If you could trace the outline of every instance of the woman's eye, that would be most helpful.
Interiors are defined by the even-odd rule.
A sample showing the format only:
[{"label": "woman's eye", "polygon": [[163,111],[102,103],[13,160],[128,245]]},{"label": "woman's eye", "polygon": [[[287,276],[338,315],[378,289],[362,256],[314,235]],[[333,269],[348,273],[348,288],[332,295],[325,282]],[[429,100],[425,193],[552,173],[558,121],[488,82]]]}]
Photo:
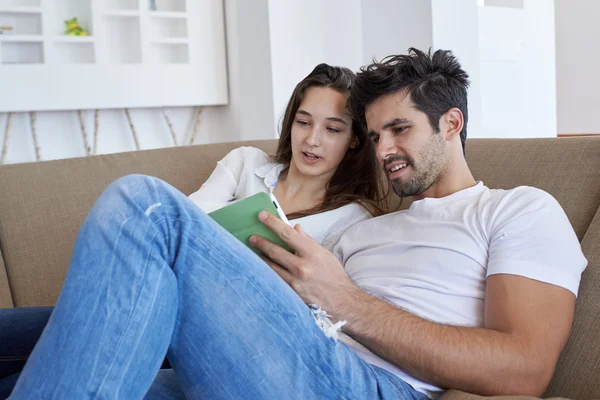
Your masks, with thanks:
[{"label": "woman's eye", "polygon": [[338,133],[342,131],[338,128],[335,128],[331,127],[326,129],[329,130],[327,131],[334,133]]},{"label": "woman's eye", "polygon": [[296,120],[296,124],[297,122],[300,126],[301,125],[305,126],[310,124],[306,121],[302,120]]}]

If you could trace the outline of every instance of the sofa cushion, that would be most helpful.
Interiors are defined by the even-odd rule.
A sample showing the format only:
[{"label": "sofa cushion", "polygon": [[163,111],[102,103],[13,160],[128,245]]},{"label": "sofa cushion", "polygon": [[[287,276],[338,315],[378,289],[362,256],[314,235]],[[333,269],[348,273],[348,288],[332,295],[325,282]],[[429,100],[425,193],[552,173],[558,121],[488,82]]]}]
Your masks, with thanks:
[{"label": "sofa cushion", "polygon": [[260,141],[244,143],[227,143],[164,149],[15,165],[0,166],[0,242],[15,307],[53,305],[58,297],[69,263],[74,242],[80,225],[97,198],[107,185],[119,177],[134,173],[152,175],[165,180],[188,195],[198,189],[207,178],[221,158],[232,149],[241,145],[251,145],[273,152],[276,141]]}]

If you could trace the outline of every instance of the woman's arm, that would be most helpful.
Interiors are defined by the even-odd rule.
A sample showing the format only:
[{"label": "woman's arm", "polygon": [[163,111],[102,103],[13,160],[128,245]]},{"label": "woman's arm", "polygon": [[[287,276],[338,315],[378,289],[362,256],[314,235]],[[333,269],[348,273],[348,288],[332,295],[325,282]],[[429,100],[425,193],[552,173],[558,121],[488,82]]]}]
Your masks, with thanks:
[{"label": "woman's arm", "polygon": [[215,169],[199,190],[190,195],[189,198],[200,208],[205,212],[209,213],[226,205],[230,202],[235,199],[236,190],[239,184],[244,165],[245,153],[244,148],[240,147],[233,150],[218,162]]}]

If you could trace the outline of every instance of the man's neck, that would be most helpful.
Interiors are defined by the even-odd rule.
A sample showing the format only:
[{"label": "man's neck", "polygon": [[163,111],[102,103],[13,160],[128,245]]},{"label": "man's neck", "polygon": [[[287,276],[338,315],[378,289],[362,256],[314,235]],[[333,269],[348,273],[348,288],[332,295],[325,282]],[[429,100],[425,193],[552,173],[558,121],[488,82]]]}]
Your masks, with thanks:
[{"label": "man's neck", "polygon": [[422,193],[416,196],[413,196],[413,200],[419,200],[425,198],[441,198],[474,186],[478,183],[474,178],[465,160],[461,157],[457,162],[450,164],[446,170],[442,172],[438,180],[432,186]]}]

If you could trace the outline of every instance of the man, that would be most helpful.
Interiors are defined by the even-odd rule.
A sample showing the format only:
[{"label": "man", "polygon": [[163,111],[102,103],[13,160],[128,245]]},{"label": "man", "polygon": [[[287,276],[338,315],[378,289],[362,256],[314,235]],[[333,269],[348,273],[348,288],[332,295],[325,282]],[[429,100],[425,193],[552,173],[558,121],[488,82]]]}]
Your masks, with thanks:
[{"label": "man", "polygon": [[[82,227],[66,282],[51,319],[10,398],[141,398],[149,388],[167,350],[178,384],[169,396],[182,390],[188,398],[287,399],[435,398],[445,387],[483,394],[542,394],[549,381],[570,329],[580,276],[587,263],[567,218],[555,199],[540,190],[525,187],[507,191],[489,189],[472,177],[464,157],[466,133],[468,77],[449,51],[436,51],[432,56],[411,48],[408,55],[392,57],[363,69],[352,91],[350,107],[376,142],[378,156],[397,194],[415,199],[409,209],[357,224],[344,235],[332,254],[319,246],[298,227],[292,228],[264,212],[259,218],[295,250],[294,255],[258,236],[251,243],[262,251],[271,270],[195,208],[178,191],[151,177],[130,177],[116,182],[103,194]],[[342,325],[339,340],[329,339],[312,320],[314,314],[327,332]],[[314,303],[329,314],[329,320],[319,313],[305,305]]]}]

